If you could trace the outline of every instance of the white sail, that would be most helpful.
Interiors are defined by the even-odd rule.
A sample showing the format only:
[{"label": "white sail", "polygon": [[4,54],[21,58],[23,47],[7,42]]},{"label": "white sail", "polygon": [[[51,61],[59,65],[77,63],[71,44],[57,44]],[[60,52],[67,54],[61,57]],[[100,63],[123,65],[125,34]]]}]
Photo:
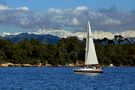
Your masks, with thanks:
[{"label": "white sail", "polygon": [[95,53],[95,48],[93,40],[92,35],[90,24],[88,21],[87,37],[86,38],[86,46],[85,59],[85,65],[88,65],[99,64],[97,58],[96,51]]}]

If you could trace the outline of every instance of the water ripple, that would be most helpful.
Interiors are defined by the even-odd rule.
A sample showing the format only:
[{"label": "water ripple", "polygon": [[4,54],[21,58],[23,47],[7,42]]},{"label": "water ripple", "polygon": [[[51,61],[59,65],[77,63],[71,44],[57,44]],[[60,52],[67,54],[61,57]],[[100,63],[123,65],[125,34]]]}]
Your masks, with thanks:
[{"label": "water ripple", "polygon": [[103,68],[104,72],[103,74],[94,75],[78,74],[74,74],[73,71],[74,68],[68,67],[8,67],[6,68],[0,68],[0,90],[135,90],[135,67],[105,67]]}]

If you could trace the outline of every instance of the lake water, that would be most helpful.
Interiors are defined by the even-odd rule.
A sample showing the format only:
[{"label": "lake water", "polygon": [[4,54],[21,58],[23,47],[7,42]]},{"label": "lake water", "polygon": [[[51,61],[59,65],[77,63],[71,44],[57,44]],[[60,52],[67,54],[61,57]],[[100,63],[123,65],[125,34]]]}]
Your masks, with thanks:
[{"label": "lake water", "polygon": [[72,70],[76,68],[68,67],[4,67],[6,68],[2,67],[0,69],[0,90],[135,90],[135,67],[105,67],[103,68],[104,72],[103,74],[94,75],[78,74],[74,74]]}]

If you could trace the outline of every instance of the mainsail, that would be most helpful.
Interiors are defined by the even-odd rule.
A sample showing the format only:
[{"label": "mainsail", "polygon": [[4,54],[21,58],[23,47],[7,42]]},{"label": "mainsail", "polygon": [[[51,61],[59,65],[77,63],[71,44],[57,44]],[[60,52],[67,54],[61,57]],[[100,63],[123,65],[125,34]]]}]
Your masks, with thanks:
[{"label": "mainsail", "polygon": [[87,35],[86,40],[86,46],[85,59],[85,65],[92,65],[99,64],[97,58],[96,51],[95,53],[95,48],[93,40],[92,35],[90,24],[88,21]]}]

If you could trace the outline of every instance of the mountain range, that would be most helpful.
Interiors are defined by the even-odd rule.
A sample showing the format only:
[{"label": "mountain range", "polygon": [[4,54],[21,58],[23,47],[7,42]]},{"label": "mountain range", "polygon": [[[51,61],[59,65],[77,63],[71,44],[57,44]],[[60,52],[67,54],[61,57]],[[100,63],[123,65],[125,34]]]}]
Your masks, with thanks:
[{"label": "mountain range", "polygon": [[[60,29],[62,30],[52,30],[44,29],[40,29],[35,32],[28,33],[31,34],[43,35],[48,34],[52,35],[57,36],[60,38],[66,38],[71,36],[75,36],[79,38],[81,40],[86,37],[86,32],[71,32],[67,31]],[[103,39],[104,38],[113,39],[115,35],[120,35],[124,37],[124,38],[135,37],[135,30],[129,30],[117,33],[108,32],[102,31],[96,31],[96,29],[93,33],[93,38],[96,39]]]},{"label": "mountain range", "polygon": [[[9,40],[14,43],[16,43],[24,39],[24,38],[28,39],[32,39],[32,38],[37,40],[43,43],[56,43],[58,42],[60,38],[65,38],[73,36],[75,36],[79,38],[81,40],[86,37],[86,33],[84,32],[71,32],[63,30],[52,30],[40,29],[36,32],[20,33],[16,33],[10,34],[12,33],[5,33],[5,32],[1,35],[5,38]],[[113,39],[115,35],[120,35],[125,38],[122,39],[125,40],[123,43],[128,43],[126,42],[130,43],[128,42],[133,43],[135,43],[135,32],[133,31],[127,31],[119,33],[116,33],[114,34],[110,32],[99,31],[95,31],[94,33],[93,31],[93,38],[97,40],[98,39],[103,40],[102,44],[103,43],[104,43],[106,42],[102,39],[107,38],[108,40],[112,40]]]},{"label": "mountain range", "polygon": [[16,43],[24,39],[29,39],[27,40],[35,39],[43,43],[47,44],[52,43],[50,44],[54,44],[58,42],[60,38],[59,37],[47,34],[45,35],[40,35],[25,33],[20,33],[22,34],[14,35],[8,35],[3,38],[5,38],[9,40],[13,43]]},{"label": "mountain range", "polygon": [[[41,35],[48,34],[52,35],[57,36],[60,38],[65,38],[73,36],[75,36],[79,38],[81,40],[86,37],[86,32],[71,32],[63,30],[52,30],[40,29],[36,32],[32,32],[31,34],[36,34]],[[109,39],[111,39],[115,36],[111,33],[109,32],[98,31],[94,31],[96,32],[93,32],[93,38],[96,39],[103,39],[105,37]]]}]

